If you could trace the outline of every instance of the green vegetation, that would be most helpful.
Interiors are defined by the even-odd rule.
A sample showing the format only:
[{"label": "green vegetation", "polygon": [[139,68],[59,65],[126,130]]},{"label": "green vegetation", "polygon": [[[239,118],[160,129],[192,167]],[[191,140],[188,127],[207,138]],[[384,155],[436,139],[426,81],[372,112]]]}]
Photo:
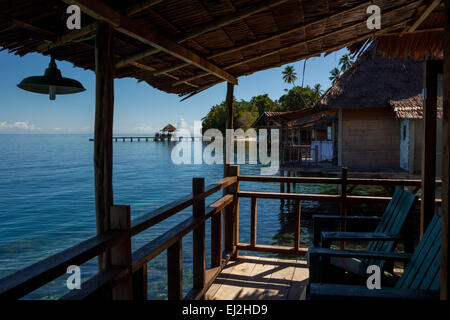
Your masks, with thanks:
[{"label": "green vegetation", "polygon": [[[298,77],[293,66],[287,66],[282,73],[282,77],[285,82],[295,86],[290,89],[285,89],[286,93],[277,100],[273,100],[266,94],[255,96],[250,99],[250,101],[242,100],[238,101],[234,99],[234,124],[235,128],[241,128],[245,130],[251,127],[254,122],[265,112],[281,112],[298,110],[308,106],[319,99],[323,92],[319,83],[312,88],[308,86],[304,87],[294,85]],[[226,126],[226,108],[225,101],[212,107],[207,115],[203,120],[203,131],[213,128],[219,129],[224,134]]]},{"label": "green vegetation", "polygon": [[329,80],[331,80],[333,85],[335,84],[342,74],[350,68],[354,62],[354,60],[349,54],[345,54],[340,58],[339,63],[340,69],[336,67],[330,71],[330,75]]}]

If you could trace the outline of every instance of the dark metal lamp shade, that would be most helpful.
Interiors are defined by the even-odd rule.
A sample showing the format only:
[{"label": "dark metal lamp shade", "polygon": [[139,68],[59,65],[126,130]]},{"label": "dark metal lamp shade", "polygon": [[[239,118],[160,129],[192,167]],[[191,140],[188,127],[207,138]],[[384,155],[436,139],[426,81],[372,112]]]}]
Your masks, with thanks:
[{"label": "dark metal lamp shade", "polygon": [[44,76],[34,76],[28,77],[22,80],[17,86],[22,89],[28,91],[43,94],[49,94],[51,100],[55,100],[57,94],[71,94],[81,92],[86,90],[81,83],[73,79],[67,78],[62,77],[60,70],[57,67],[54,58],[52,58],[48,68],[46,70]]}]

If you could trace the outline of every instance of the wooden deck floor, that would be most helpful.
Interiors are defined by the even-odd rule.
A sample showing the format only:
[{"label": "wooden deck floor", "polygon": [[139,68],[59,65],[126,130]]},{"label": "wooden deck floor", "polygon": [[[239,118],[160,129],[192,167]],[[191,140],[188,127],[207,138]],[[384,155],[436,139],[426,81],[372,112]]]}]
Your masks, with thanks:
[{"label": "wooden deck floor", "polygon": [[206,300],[299,300],[305,298],[306,287],[309,276],[306,260],[288,260],[272,258],[263,258],[247,256],[242,256],[236,261],[230,261],[206,293]]}]

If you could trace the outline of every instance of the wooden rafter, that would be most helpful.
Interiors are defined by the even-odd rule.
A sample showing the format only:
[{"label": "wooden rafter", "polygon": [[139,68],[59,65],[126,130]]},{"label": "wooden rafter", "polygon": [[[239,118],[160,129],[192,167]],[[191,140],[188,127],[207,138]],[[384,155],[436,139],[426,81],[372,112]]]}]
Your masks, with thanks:
[{"label": "wooden rafter", "polygon": [[[274,50],[248,59],[243,60],[233,64],[223,67],[224,70],[228,70],[240,65],[252,62],[270,56],[274,54],[281,53],[288,51],[294,47],[297,47],[309,44],[309,43],[318,41],[338,34],[343,32],[347,30],[353,29],[366,21],[360,21],[357,23],[334,31],[329,33],[323,33],[322,35],[306,40],[291,44],[283,48]],[[198,74],[179,81],[173,83],[172,86],[182,85],[185,81],[192,81],[196,79],[201,78],[209,74],[205,72],[203,72]],[[390,10],[385,13],[386,14],[394,13],[399,10],[405,9],[405,6],[401,6]],[[410,4],[409,6],[415,5],[419,0]],[[387,31],[387,29],[385,28],[378,33]],[[364,38],[366,38],[371,35],[369,35]]]},{"label": "wooden rafter", "polygon": [[[330,19],[334,19],[340,16],[351,12],[360,8],[366,7],[373,1],[368,1],[353,8],[340,11],[328,17],[309,23],[300,25],[300,26],[281,32],[265,38],[261,39],[239,46],[233,47],[229,49],[222,51],[212,55],[208,56],[207,59],[213,59],[218,57],[245,49],[266,42],[297,32],[301,31],[307,28],[315,25],[324,23]],[[156,71],[153,76],[157,76],[189,66],[188,62],[169,67]]]},{"label": "wooden rafter", "polygon": [[147,0],[138,3],[126,9],[124,13],[128,16],[132,16],[149,8],[153,6],[162,2],[164,0]]},{"label": "wooden rafter", "polygon": [[[248,17],[286,2],[290,0],[279,0],[275,1],[271,0],[267,0],[248,9],[244,9],[235,14],[231,14],[216,20],[179,37],[177,37],[175,41],[178,43],[182,43],[186,41],[201,35],[218,29],[235,22],[244,19]],[[131,59],[136,58],[140,59],[157,53],[160,51],[148,50],[144,50],[144,51],[125,58],[123,62],[121,62],[121,66],[125,66],[124,61],[132,62],[130,61],[137,61]]]},{"label": "wooden rafter", "polygon": [[4,20],[10,21],[13,24],[10,26],[17,26],[23,29],[25,29],[33,32],[47,37],[54,38],[55,34],[54,33],[31,24],[18,19],[12,17],[2,13],[0,13],[0,18]]},{"label": "wooden rafter", "polygon": [[[410,18],[401,22],[378,31],[368,34],[363,35],[357,38],[350,41],[345,42],[330,48],[327,51],[329,52],[338,50],[348,46],[354,43],[359,42],[371,37],[379,36],[385,33],[402,27],[412,20]],[[182,99],[181,102],[213,86],[222,82],[222,80],[211,83],[199,88]],[[324,50],[318,50],[301,59],[305,59],[317,56],[321,54]],[[257,71],[260,71],[271,68],[281,66],[278,64],[267,66],[267,67],[263,69]],[[283,62],[283,64],[294,62],[300,60],[297,58],[295,58],[290,61]],[[260,57],[255,57],[248,59],[252,61],[255,60],[260,59]],[[244,76],[250,74],[251,72],[240,75]],[[267,56],[274,53],[275,52],[267,53]],[[300,45],[301,43],[296,44]]]},{"label": "wooden rafter", "polygon": [[113,26],[118,31],[141,42],[161,50],[177,58],[194,65],[199,68],[208,72],[222,79],[232,83],[237,84],[237,79],[233,76],[210,62],[153,30],[153,28],[133,20],[132,20],[119,12],[106,5],[100,1],[78,0],[64,0],[65,3],[77,5],[87,14],[97,20],[105,22]]}]

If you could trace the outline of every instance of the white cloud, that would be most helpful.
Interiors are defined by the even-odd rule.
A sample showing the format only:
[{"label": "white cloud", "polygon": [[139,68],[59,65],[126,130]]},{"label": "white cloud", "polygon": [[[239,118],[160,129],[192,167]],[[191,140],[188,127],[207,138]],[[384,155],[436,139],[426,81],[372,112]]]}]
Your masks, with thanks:
[{"label": "white cloud", "polygon": [[18,121],[20,122],[9,123],[5,121],[1,122],[0,123],[0,131],[9,132],[22,132],[39,131],[42,129],[35,126],[35,125],[28,122]]}]

